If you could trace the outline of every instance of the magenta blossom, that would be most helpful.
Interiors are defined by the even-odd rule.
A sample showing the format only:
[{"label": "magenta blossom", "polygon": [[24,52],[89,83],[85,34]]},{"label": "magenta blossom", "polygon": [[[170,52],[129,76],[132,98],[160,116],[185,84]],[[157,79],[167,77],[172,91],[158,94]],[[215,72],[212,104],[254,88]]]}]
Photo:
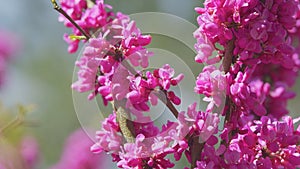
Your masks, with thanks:
[{"label": "magenta blossom", "polygon": [[[191,104],[186,111],[179,111],[175,105],[184,106],[181,104],[182,98],[172,91],[172,86],[176,87],[183,80],[184,74],[175,75],[175,70],[168,63],[152,71],[148,70],[149,60],[152,55],[146,48],[151,42],[151,36],[143,34],[134,21],[122,13],[113,13],[111,7],[100,0],[86,2],[70,0],[70,4],[63,7],[71,17],[84,31],[80,31],[68,21],[64,20],[66,25],[72,28],[75,35],[80,35],[86,31],[88,42],[83,51],[82,56],[76,64],[79,68],[78,79],[71,87],[80,92],[90,92],[89,100],[100,94],[105,105],[112,103],[114,110],[103,122],[100,129],[96,134],[96,143],[90,148],[93,153],[109,152],[118,167],[127,169],[134,168],[139,169],[146,168],[160,169],[177,167],[169,157],[173,155],[176,162],[186,157],[192,169],[245,168],[253,169],[276,168],[297,168],[300,164],[299,146],[300,138],[300,127],[296,130],[292,119],[286,116],[289,112],[287,106],[288,100],[292,99],[296,94],[290,90],[295,84],[300,66],[300,60],[297,51],[299,47],[299,0],[206,0],[201,8],[196,8],[196,12],[200,14],[197,19],[199,27],[194,33],[196,40],[195,48],[197,53],[195,61],[199,63],[206,64],[196,79],[194,91],[204,97],[205,104],[204,111],[197,110],[197,103]],[[162,119],[153,120],[147,114],[160,100],[176,119],[172,121],[168,118],[164,123]],[[70,41],[72,50],[76,49],[79,41],[75,36],[76,41]],[[90,37],[97,29],[101,29],[98,33]],[[127,113],[128,119],[124,119],[123,113]],[[163,116],[170,112],[165,111]]]},{"label": "magenta blossom", "polygon": [[91,168],[96,169],[100,169],[108,167],[106,163],[104,162],[108,160],[104,154],[99,155],[101,154],[96,155],[89,151],[89,147],[93,144],[92,140],[81,130],[78,130],[72,134],[68,139],[66,142],[65,147],[59,162],[50,169],[64,169],[68,168],[77,169],[89,169]]},{"label": "magenta blossom", "polygon": [[2,85],[5,80],[5,74],[7,67],[6,69],[9,59],[10,61],[10,57],[16,53],[18,48],[20,47],[19,41],[15,35],[11,33],[6,31],[0,30],[0,86]]}]

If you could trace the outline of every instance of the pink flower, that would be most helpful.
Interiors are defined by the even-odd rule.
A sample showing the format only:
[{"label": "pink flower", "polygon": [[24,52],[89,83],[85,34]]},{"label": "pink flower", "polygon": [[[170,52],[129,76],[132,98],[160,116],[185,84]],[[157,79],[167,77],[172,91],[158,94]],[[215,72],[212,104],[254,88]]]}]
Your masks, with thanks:
[{"label": "pink flower", "polygon": [[[94,5],[90,8],[88,6],[87,1],[83,0],[62,0],[61,2],[60,0],[61,7],[82,29],[88,33],[93,34],[100,28],[107,24],[111,22],[112,20],[113,13],[111,11],[112,9],[110,5],[104,4],[103,0],[96,0]],[[68,49],[69,53],[72,53],[76,52],[78,48],[79,40],[76,40],[70,39],[66,33],[64,36],[65,41],[69,44],[69,48]],[[73,29],[73,34],[77,36],[81,36],[82,34],[69,20],[64,17],[65,16],[60,15],[59,17],[59,21],[64,22],[65,26]]]},{"label": "pink flower", "polygon": [[[258,96],[254,95],[248,83],[247,82],[250,77],[252,73],[253,69],[249,69],[243,74],[242,72],[238,72],[235,79],[234,79],[232,84],[230,84],[230,94],[233,101],[238,107],[239,110],[240,108],[240,111],[245,111],[246,115],[247,114],[251,111],[253,111],[256,115],[261,116],[266,114],[267,113],[262,101],[260,101],[264,98],[259,98]],[[254,86],[253,82],[251,85]]]},{"label": "pink flower", "polygon": [[[126,106],[132,113],[138,117],[142,118],[141,111],[149,111],[150,108],[148,104],[149,100],[152,105],[156,105],[158,97],[161,97],[162,101],[166,102],[166,99],[168,99],[175,104],[180,104],[181,100],[177,97],[173,91],[169,91],[171,86],[177,86],[183,78],[183,74],[179,74],[177,77],[173,77],[175,73],[173,69],[168,65],[164,65],[163,68],[155,69],[152,73],[148,71],[143,76],[141,72],[139,72],[135,75],[131,75],[126,68],[120,66],[118,70],[117,69],[115,73],[112,81],[113,85],[113,94],[114,98],[118,101],[122,101],[122,99],[126,98]],[[165,93],[168,95],[164,96],[164,94]]]},{"label": "pink flower", "polygon": [[211,64],[217,62],[221,58],[217,57],[210,58],[212,55],[214,48],[207,39],[208,38],[204,36],[206,35],[201,34],[200,30],[198,28],[198,30],[194,32],[194,36],[197,40],[197,42],[194,46],[197,52],[197,54],[195,58],[195,61],[199,63],[206,63]]},{"label": "pink flower", "polygon": [[37,143],[35,139],[31,137],[26,137],[22,140],[21,145],[21,153],[23,160],[24,158],[25,166],[26,164],[27,168],[32,169],[37,165],[39,158],[40,153],[39,152],[39,148]]},{"label": "pink flower", "polygon": [[[183,152],[188,160],[196,168],[231,168],[295,168],[300,165],[300,150],[299,146],[300,136],[300,127],[295,131],[293,121],[290,117],[284,117],[288,114],[287,101],[296,95],[289,89],[294,85],[300,66],[300,59],[296,48],[292,45],[299,40],[300,6],[298,0],[240,0],[236,1],[206,0],[203,8],[195,8],[200,15],[197,19],[199,27],[193,34],[197,41],[195,47],[197,54],[194,61],[208,64],[197,77],[195,89],[196,93],[204,95],[204,101],[209,102],[206,111],[198,111],[196,103],[189,106],[187,112],[174,113],[178,121],[173,122],[168,121],[159,128],[145,113],[158,103],[158,98],[171,109],[170,102],[177,105],[181,104],[181,99],[171,90],[171,86],[177,86],[182,80],[184,76],[180,74],[175,77],[175,70],[168,64],[152,71],[137,71],[134,67],[148,68],[149,58],[153,54],[145,48],[151,41],[151,37],[142,33],[128,16],[121,13],[113,14],[111,6],[104,4],[103,0],[96,0],[93,6],[88,6],[84,2],[72,0],[70,5],[64,4],[64,7],[81,27],[90,34],[95,33],[96,29],[101,28],[99,35],[89,40],[89,44],[84,47],[83,57],[76,63],[79,68],[78,81],[73,84],[73,88],[80,92],[91,92],[89,100],[100,94],[105,104],[112,101],[117,108],[123,105],[130,115],[136,139],[132,142],[125,142],[114,111],[102,124],[102,128],[96,134],[96,142],[91,148],[91,152],[98,153],[104,151],[110,153],[119,168],[156,168],[161,169],[174,167],[173,163],[168,159],[168,155],[174,155],[175,160],[181,160]],[[70,50],[75,51],[78,45],[77,41],[70,41]],[[79,31],[67,21],[66,26],[72,27],[75,35],[82,35]],[[213,65],[219,63],[222,59],[224,70]],[[219,121],[224,118],[224,125]],[[193,151],[197,148],[201,152]],[[223,128],[218,127],[222,124]]]},{"label": "pink flower", "polygon": [[103,121],[105,122],[102,122],[102,129],[98,131],[97,130],[96,136],[97,142],[91,147],[91,151],[95,153],[100,153],[104,151],[107,152],[114,153],[118,153],[120,150],[122,143],[122,137],[119,132],[120,132],[119,126],[117,122],[116,121],[116,113],[109,115],[110,116]]},{"label": "pink flower", "polygon": [[71,135],[67,140],[65,144],[64,152],[63,152],[59,162],[50,169],[64,169],[68,168],[77,169],[91,169],[89,168],[97,169],[101,169],[107,167],[105,161],[106,160],[108,160],[104,154],[98,155],[96,155],[89,151],[89,148],[93,143],[83,130],[78,130],[72,134]]},{"label": "pink flower", "polygon": [[208,105],[207,110],[212,110],[212,108],[215,104],[218,107],[220,107],[222,103],[225,99],[225,97],[227,93],[227,88],[228,84],[227,80],[225,76],[221,71],[217,70],[215,66],[211,65],[209,66],[205,66],[202,71],[197,78],[196,83],[195,89],[193,90],[199,94],[204,94],[205,96],[204,100],[210,102],[209,107]]},{"label": "pink flower", "polygon": [[17,51],[17,50],[20,46],[18,38],[12,33],[6,31],[0,30],[0,86],[3,85],[3,84],[5,80],[5,75],[7,63],[10,59]]},{"label": "pink flower", "polygon": [[163,159],[170,153],[166,151],[166,149],[161,147],[157,149],[158,145],[154,144],[152,145],[152,149],[154,150],[153,154],[150,156],[146,153],[150,153],[148,148],[144,143],[145,136],[141,134],[138,134],[136,138],[136,142],[134,143],[127,143],[124,145],[124,149],[120,155],[121,160],[118,163],[118,167],[125,168],[141,168],[146,165],[146,166],[159,169],[163,169],[175,167],[174,166],[173,162],[172,164],[169,159]]}]

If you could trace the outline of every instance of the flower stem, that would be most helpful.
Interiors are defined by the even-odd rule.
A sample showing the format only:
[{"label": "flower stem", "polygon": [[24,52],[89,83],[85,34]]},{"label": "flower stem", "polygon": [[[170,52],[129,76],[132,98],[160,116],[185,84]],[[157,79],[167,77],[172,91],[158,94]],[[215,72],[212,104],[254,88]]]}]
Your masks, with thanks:
[{"label": "flower stem", "polygon": [[167,94],[166,91],[160,90],[156,92],[155,93],[155,94],[168,108],[177,119],[178,117],[179,112],[178,111],[170,100],[170,99],[167,98]]},{"label": "flower stem", "polygon": [[[191,156],[192,160],[191,165],[191,169],[194,169],[196,166],[196,164],[200,157],[201,152],[205,143],[199,143],[199,136],[198,136],[191,138],[192,140],[192,144],[190,148],[191,150]],[[229,72],[232,62],[234,46],[235,38],[233,38],[228,42],[226,48],[225,46],[225,51],[223,61],[222,63],[225,74]],[[225,116],[225,120],[224,124],[228,122],[230,120],[231,112],[231,102],[229,97],[227,95],[226,97],[226,101],[225,108],[227,107]]]},{"label": "flower stem", "polygon": [[225,49],[225,52],[222,64],[223,66],[223,68],[225,72],[225,75],[228,71],[229,72],[231,64],[232,64],[232,59],[233,55],[234,45],[235,38],[234,38],[230,40],[227,45]]},{"label": "flower stem", "polygon": [[192,169],[196,168],[197,164],[197,162],[200,158],[200,155],[204,146],[205,143],[200,143],[199,140],[199,136],[196,136],[191,138],[192,140],[192,144],[190,148],[191,148],[191,165],[190,169]]},{"label": "flower stem", "polygon": [[11,121],[6,125],[0,129],[0,135],[1,135],[11,128],[21,125],[23,121],[21,120],[19,120],[21,119],[17,117],[16,119],[15,117],[15,119]]},{"label": "flower stem", "polygon": [[[231,64],[232,64],[233,53],[234,47],[235,37],[233,37],[228,43],[226,47],[225,46],[225,51],[224,58],[222,63],[225,74],[229,72]],[[227,94],[225,104],[225,111],[224,128],[226,124],[229,123],[232,115],[233,108],[232,106],[233,104],[229,96]],[[224,140],[220,143],[228,146],[229,140],[231,140],[233,132],[231,130],[228,137],[229,139],[227,144]]]},{"label": "flower stem", "polygon": [[23,124],[24,120],[24,118],[26,111],[22,108],[24,107],[20,107],[19,110],[19,112],[17,116],[7,124],[1,128],[0,129],[0,136],[10,129],[14,127],[16,127]]},{"label": "flower stem", "polygon": [[68,19],[81,33],[85,36],[87,40],[90,39],[91,36],[76,23],[63,9],[59,6],[55,0],[51,0],[52,3],[54,7],[54,9],[60,13]]},{"label": "flower stem", "polygon": [[[222,63],[225,74],[229,72],[231,64],[232,64],[233,53],[234,47],[235,38],[233,37],[227,44],[226,48],[225,46],[225,51],[224,58]],[[232,101],[231,103],[229,96],[227,94],[226,99],[225,106],[226,110],[225,117],[225,122],[224,124],[230,120],[231,112],[232,111],[231,106]]]}]

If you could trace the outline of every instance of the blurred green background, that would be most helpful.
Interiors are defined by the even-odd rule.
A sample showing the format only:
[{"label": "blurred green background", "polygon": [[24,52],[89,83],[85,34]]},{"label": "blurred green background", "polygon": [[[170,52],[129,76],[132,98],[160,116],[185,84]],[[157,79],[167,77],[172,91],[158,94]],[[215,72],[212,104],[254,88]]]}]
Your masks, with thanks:
[{"label": "blurred green background", "polygon": [[[36,135],[39,142],[43,158],[42,165],[44,169],[58,161],[65,139],[71,132],[80,127],[72,102],[72,92],[70,88],[72,81],[74,63],[77,57],[78,53],[71,55],[67,53],[67,45],[62,38],[63,33],[70,32],[63,24],[58,22],[58,13],[53,10],[50,0],[27,0],[23,1],[17,0],[0,0],[1,7],[0,14],[0,29],[7,30],[16,34],[21,39],[22,47],[18,53],[13,59],[7,72],[7,81],[0,93],[1,100],[7,107],[12,107],[18,103],[27,104],[33,104],[37,105],[37,109],[27,117],[38,122],[37,126],[29,130]],[[126,14],[142,12],[160,12],[171,13],[187,20],[192,23],[196,24],[196,20],[197,14],[193,11],[194,7],[202,5],[202,1],[196,0],[106,0],[106,3],[110,4],[114,7],[114,11],[121,11]],[[189,57],[185,60],[193,61],[193,55],[185,56],[180,54],[180,49],[176,48],[176,41],[166,39],[161,41],[161,45],[166,45],[166,48],[170,47],[173,53],[178,54],[183,57]],[[295,100],[291,101],[289,105],[291,112],[300,112],[299,107],[299,102],[300,98],[298,95]],[[192,66],[194,74],[200,72],[201,66],[196,67]],[[300,87],[300,83],[299,79],[295,89],[299,94]]]}]

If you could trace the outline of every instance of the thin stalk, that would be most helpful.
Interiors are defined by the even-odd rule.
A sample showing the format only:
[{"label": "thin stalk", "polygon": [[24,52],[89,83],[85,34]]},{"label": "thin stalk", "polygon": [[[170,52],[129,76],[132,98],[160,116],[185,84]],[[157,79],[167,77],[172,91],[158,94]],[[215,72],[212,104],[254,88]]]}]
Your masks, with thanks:
[{"label": "thin stalk", "polygon": [[[231,63],[232,65],[233,52],[235,45],[234,47],[235,38],[233,38],[233,39],[229,41],[225,49],[224,58],[222,63],[225,73],[228,73],[230,69]],[[225,112],[224,126],[225,128],[226,123],[229,123],[232,115],[233,109],[233,104],[231,100],[227,94],[226,98],[225,107]],[[232,134],[234,133],[230,132],[228,137],[230,141],[232,137]],[[227,146],[229,145],[223,140],[221,143]]]},{"label": "thin stalk", "polygon": [[225,71],[225,75],[228,71],[229,72],[231,64],[232,64],[233,53],[234,47],[235,38],[233,38],[233,39],[229,41],[225,49],[225,51],[223,61],[222,63],[224,71]]},{"label": "thin stalk", "polygon": [[195,136],[197,137],[190,138],[192,139],[191,152],[191,160],[192,160],[190,169],[192,169],[196,168],[197,164],[196,164],[199,159],[200,159],[200,155],[203,149],[205,143],[200,143],[199,140],[199,136]]},{"label": "thin stalk", "polygon": [[178,118],[178,114],[179,114],[178,110],[177,110],[172,102],[166,97],[167,95],[166,91],[158,90],[160,91],[155,92],[154,94],[164,103],[176,118]]},{"label": "thin stalk", "polygon": [[[225,49],[225,52],[222,64],[225,72],[225,74],[229,72],[231,64],[232,64],[233,53],[234,47],[235,38],[233,38],[233,39],[229,41]],[[232,111],[232,107],[231,105],[232,103],[228,95],[226,97],[225,108],[227,109],[225,115],[225,122],[224,124],[230,120],[230,118]]]},{"label": "thin stalk", "polygon": [[11,121],[6,125],[0,129],[0,135],[1,135],[7,131],[11,128],[16,127],[22,124],[23,122],[23,118],[17,117],[15,119]]},{"label": "thin stalk", "polygon": [[52,3],[54,7],[54,9],[60,13],[70,21],[81,33],[85,36],[87,40],[90,39],[91,36],[76,23],[63,9],[59,6],[55,0],[51,0]]}]

